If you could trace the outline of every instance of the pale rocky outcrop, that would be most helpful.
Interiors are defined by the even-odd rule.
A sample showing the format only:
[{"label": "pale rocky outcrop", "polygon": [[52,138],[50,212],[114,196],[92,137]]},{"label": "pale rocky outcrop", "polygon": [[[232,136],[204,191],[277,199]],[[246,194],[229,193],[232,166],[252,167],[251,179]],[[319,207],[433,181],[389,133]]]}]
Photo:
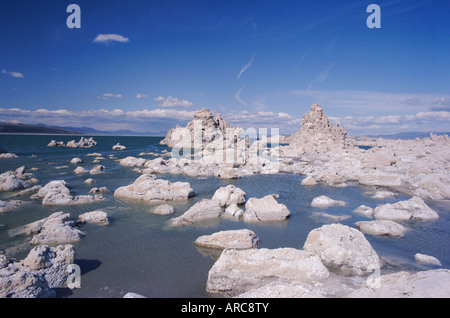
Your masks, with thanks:
[{"label": "pale rocky outcrop", "polygon": [[10,236],[25,235],[34,235],[30,241],[30,244],[57,244],[74,242],[80,240],[84,233],[75,227],[75,223],[69,213],[57,212],[48,217],[28,224],[15,229],[10,230]]},{"label": "pale rocky outcrop", "polygon": [[109,220],[106,212],[99,210],[95,210],[97,211],[87,212],[82,214],[78,216],[78,223],[81,224],[90,223],[102,225],[107,225],[109,224]]},{"label": "pale rocky outcrop", "polygon": [[303,248],[305,250],[313,252],[319,255],[324,265],[345,275],[355,275],[359,276],[366,275],[369,268],[380,268],[380,261],[376,252],[361,232],[356,229],[340,224],[330,224],[313,230],[309,233]]},{"label": "pale rocky outcrop", "polygon": [[236,203],[232,203],[226,208],[224,212],[223,217],[228,218],[235,220],[237,220],[242,217],[244,213],[243,209],[239,208],[239,207]]},{"label": "pale rocky outcrop", "polygon": [[405,232],[408,230],[405,227],[398,223],[393,221],[385,220],[376,220],[374,221],[365,221],[355,222],[355,226],[364,233],[374,235],[384,235],[396,237],[403,237]]},{"label": "pale rocky outcrop", "polygon": [[193,190],[188,182],[175,182],[173,183],[162,179],[158,179],[153,175],[145,174],[137,178],[131,185],[120,187],[114,191],[114,197],[129,199],[146,201],[147,202],[175,200],[186,200],[194,195],[194,191]]},{"label": "pale rocky outcrop", "polygon": [[26,189],[32,186],[34,183],[38,182],[34,177],[33,173],[26,173],[24,166],[18,168],[14,171],[7,171],[0,174],[0,191],[13,191]]},{"label": "pale rocky outcrop", "polygon": [[333,125],[329,120],[327,115],[323,113],[321,105],[317,104],[313,104],[310,111],[305,114],[302,119],[301,128],[298,132],[286,138],[286,142],[289,143],[289,148],[296,148],[295,151],[306,151],[310,152],[312,151],[320,153],[331,151],[333,151],[337,148],[343,148],[346,135],[346,131],[344,127],[339,127],[339,125]]},{"label": "pale rocky outcrop", "polygon": [[83,162],[81,158],[77,157],[73,157],[75,158],[71,159],[70,163],[75,164],[79,164]]},{"label": "pale rocky outcrop", "polygon": [[364,216],[368,218],[372,218],[374,213],[374,209],[370,207],[363,205],[360,206],[353,210],[353,212]]},{"label": "pale rocky outcrop", "polygon": [[243,129],[239,128],[233,129],[231,125],[224,121],[220,114],[215,120],[209,109],[205,108],[194,113],[194,121],[189,122],[187,126],[184,128],[178,126],[170,130],[165,138],[161,142],[162,145],[166,145],[170,147],[177,147],[198,148],[203,149],[210,143],[216,141],[223,142],[227,139],[234,141],[234,136],[238,137]]},{"label": "pale rocky outcrop", "polygon": [[256,198],[250,198],[245,205],[245,211],[243,215],[244,222],[255,222],[278,221],[285,220],[290,216],[290,212],[284,204],[279,203],[275,200],[276,195],[268,195],[260,199]]},{"label": "pale rocky outcrop", "polygon": [[119,161],[120,165],[128,167],[139,167],[144,166],[144,165],[147,161],[146,159],[142,158],[138,158],[131,156],[129,156],[120,160]]},{"label": "pale rocky outcrop", "polygon": [[390,204],[386,204],[377,206],[374,210],[374,215],[377,220],[405,221],[412,220],[434,220],[439,218],[439,215],[435,211],[430,208],[426,204],[420,197],[414,197],[410,199],[405,201],[400,201],[396,203]]},{"label": "pale rocky outcrop", "polygon": [[311,176],[307,176],[306,178],[302,180],[301,185],[306,186],[313,186],[317,185],[317,181]]},{"label": "pale rocky outcrop", "polygon": [[318,256],[313,253],[292,248],[281,248],[277,249],[247,249],[243,250],[229,249],[225,249],[208,274],[206,290],[211,293],[221,293],[231,296],[235,296],[243,293],[263,286],[276,281],[298,282],[310,284],[314,284],[322,281],[329,277],[330,273],[320,260]]},{"label": "pale rocky outcrop", "polygon": [[[379,138],[361,138],[357,139],[347,137],[343,128],[332,125],[319,105],[311,105],[311,111],[303,116],[301,130],[286,139],[289,145],[280,147],[280,171],[311,176],[316,180],[331,186],[346,186],[348,182],[356,182],[362,185],[377,187],[387,187],[409,196],[417,196],[426,200],[441,200],[450,199],[450,140],[447,135],[437,136],[430,133],[430,138],[407,140],[398,140]],[[358,147],[362,145],[372,147],[366,150]]]},{"label": "pale rocky outcrop", "polygon": [[347,297],[358,298],[448,298],[450,294],[450,270],[438,269],[438,270],[421,271],[413,274],[406,272],[399,272],[380,276],[377,285],[378,288],[373,288],[370,286],[360,288],[349,294]]},{"label": "pale rocky outcrop", "polygon": [[71,205],[88,204],[105,200],[101,194],[97,194],[93,196],[89,195],[85,195],[73,196],[70,191],[67,183],[63,180],[55,180],[48,183],[43,187],[35,194],[30,198],[35,199],[42,199],[42,205]]},{"label": "pale rocky outcrop", "polygon": [[50,247],[46,245],[42,245],[35,247],[31,250],[26,258],[20,262],[20,265],[33,271],[43,275],[50,288],[59,288],[66,287],[67,278],[69,277],[69,273],[67,271],[67,266],[74,263],[75,253],[74,249],[72,245],[61,245],[54,247]]},{"label": "pale rocky outcrop", "polygon": [[0,259],[3,257],[4,262],[0,262],[0,298],[44,298],[55,297],[57,293],[51,288],[65,288],[69,273],[66,271],[68,265],[73,263],[75,254],[72,245],[62,245],[54,247],[44,245],[33,248],[25,259],[21,261],[9,261],[1,254]]},{"label": "pale rocky outcrop", "polygon": [[176,226],[189,225],[200,222],[214,220],[218,220],[222,213],[223,213],[223,209],[218,200],[203,199],[198,202],[189,209],[182,215],[178,217],[174,218],[170,220],[170,226]]},{"label": "pale rocky outcrop", "polygon": [[227,185],[229,186],[219,188],[214,194],[211,200],[215,200],[219,201],[221,206],[223,207],[227,207],[234,203],[237,204],[241,204],[245,203],[245,199],[246,193],[241,189],[233,185]]},{"label": "pale rocky outcrop", "polygon": [[229,248],[236,249],[242,249],[257,248],[259,240],[254,232],[246,229],[240,230],[234,230],[222,231],[218,232],[208,235],[201,236],[194,242],[197,246],[210,248],[223,249]]}]

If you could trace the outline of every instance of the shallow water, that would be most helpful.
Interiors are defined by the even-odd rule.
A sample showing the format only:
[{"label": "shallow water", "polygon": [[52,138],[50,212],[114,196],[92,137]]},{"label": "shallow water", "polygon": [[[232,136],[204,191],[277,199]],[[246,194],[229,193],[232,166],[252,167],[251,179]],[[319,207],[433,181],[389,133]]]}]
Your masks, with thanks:
[{"label": "shallow water", "polygon": [[[130,137],[94,136],[98,146],[88,149],[45,147],[52,138],[58,141],[79,140],[81,136],[11,135],[0,135],[0,146],[21,157],[14,159],[4,159],[0,161],[0,173],[20,167],[38,168],[33,172],[42,185],[52,180],[61,179],[67,181],[75,195],[87,194],[92,187],[106,187],[111,191],[105,194],[106,201],[87,205],[52,207],[43,207],[39,201],[31,200],[13,212],[0,213],[0,250],[6,250],[9,256],[20,259],[26,256],[31,246],[26,244],[30,237],[10,237],[8,230],[48,216],[57,211],[69,212],[74,218],[82,213],[100,209],[108,213],[110,226],[86,225],[80,228],[87,233],[80,241],[73,244],[76,252],[76,263],[82,268],[81,288],[68,293],[62,292],[60,297],[121,297],[128,292],[134,292],[149,297],[211,297],[205,290],[208,272],[219,254],[208,249],[197,248],[193,243],[197,237],[223,230],[247,228],[254,231],[259,238],[261,248],[291,247],[302,248],[308,234],[313,229],[332,222],[325,219],[314,217],[312,213],[321,211],[337,215],[351,215],[349,219],[339,222],[351,226],[358,221],[367,219],[351,211],[362,204],[373,207],[379,204],[409,199],[403,196],[382,200],[371,199],[371,189],[352,185],[346,188],[335,188],[318,185],[312,188],[300,186],[303,176],[286,174],[249,176],[234,180],[222,180],[214,177],[202,178],[192,178],[181,175],[159,175],[159,177],[173,181],[189,181],[197,196],[187,201],[172,203],[176,210],[175,215],[163,216],[150,213],[152,205],[116,199],[112,195],[116,188],[132,183],[140,174],[122,166],[108,156],[113,153],[117,159],[132,156],[138,157],[141,152],[160,152],[168,148],[158,144],[161,138],[153,137]],[[215,222],[177,228],[171,228],[166,225],[170,219],[180,215],[201,199],[210,198],[218,188],[232,183],[247,192],[247,197],[262,197],[268,194],[279,194],[278,201],[286,205],[292,214],[287,221],[263,224],[247,224],[242,221],[222,220]],[[432,268],[414,262],[414,253],[423,253],[437,257],[445,268],[450,268],[450,251],[448,243],[450,238],[450,207],[446,203],[432,202],[428,204],[440,214],[438,221],[404,223],[409,229],[404,238],[366,236],[377,252],[395,265],[395,269],[420,270]],[[104,158],[99,164],[105,165],[105,172],[98,175],[76,175],[72,172],[77,166],[70,163],[72,157],[81,157],[84,162],[80,165],[89,170],[98,163],[91,162],[95,159],[86,155],[93,152],[101,153]],[[336,206],[326,209],[310,207],[311,200],[319,194],[347,202],[345,207]],[[128,148],[124,151],[115,151],[110,148],[118,142]],[[85,184],[84,180],[91,177],[96,180],[95,184]],[[7,200],[11,194],[3,192],[0,196],[0,200]],[[149,160],[155,157],[143,156]]]}]

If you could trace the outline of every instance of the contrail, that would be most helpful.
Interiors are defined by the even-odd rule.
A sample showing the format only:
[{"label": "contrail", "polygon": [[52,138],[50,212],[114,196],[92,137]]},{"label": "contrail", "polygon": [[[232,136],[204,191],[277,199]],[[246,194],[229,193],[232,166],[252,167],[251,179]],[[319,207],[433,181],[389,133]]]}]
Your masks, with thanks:
[{"label": "contrail", "polygon": [[250,60],[240,71],[237,77],[237,79],[240,79],[243,73],[251,66],[253,62],[255,57],[255,53],[254,52]]}]

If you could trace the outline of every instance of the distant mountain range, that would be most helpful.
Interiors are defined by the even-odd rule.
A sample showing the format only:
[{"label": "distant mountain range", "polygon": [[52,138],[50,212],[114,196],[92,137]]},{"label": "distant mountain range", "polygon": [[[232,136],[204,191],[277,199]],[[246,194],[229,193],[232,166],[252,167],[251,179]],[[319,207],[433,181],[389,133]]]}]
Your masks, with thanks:
[{"label": "distant mountain range", "polygon": [[96,135],[125,135],[148,136],[165,136],[167,132],[166,131],[154,132],[136,132],[128,130],[102,131],[87,127],[68,127],[48,126],[41,124],[34,125],[17,123],[0,123],[0,133],[34,134],[51,134],[74,135],[81,135],[85,134]]}]

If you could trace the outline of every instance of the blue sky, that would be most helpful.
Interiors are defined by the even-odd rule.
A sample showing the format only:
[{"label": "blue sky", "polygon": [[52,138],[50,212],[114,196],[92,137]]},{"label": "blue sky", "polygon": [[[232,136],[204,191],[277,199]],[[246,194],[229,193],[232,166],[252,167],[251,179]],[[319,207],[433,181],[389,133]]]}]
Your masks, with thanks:
[{"label": "blue sky", "polygon": [[[130,129],[136,131],[165,131],[178,123],[182,125],[191,120],[194,111],[206,107],[233,124],[248,128],[280,128],[281,133],[292,133],[299,129],[300,119],[313,103],[320,103],[331,120],[345,125],[349,133],[355,135],[412,131],[450,131],[450,48],[449,1],[410,1],[406,0],[374,1],[236,1],[232,0],[186,1],[42,0],[1,0],[0,8],[0,121],[9,122],[38,123],[63,126],[86,126],[103,130]],[[373,2],[381,7],[381,29],[371,29],[366,26],[367,6]],[[68,4],[79,4],[81,11],[81,29],[69,29],[66,24]]]}]

